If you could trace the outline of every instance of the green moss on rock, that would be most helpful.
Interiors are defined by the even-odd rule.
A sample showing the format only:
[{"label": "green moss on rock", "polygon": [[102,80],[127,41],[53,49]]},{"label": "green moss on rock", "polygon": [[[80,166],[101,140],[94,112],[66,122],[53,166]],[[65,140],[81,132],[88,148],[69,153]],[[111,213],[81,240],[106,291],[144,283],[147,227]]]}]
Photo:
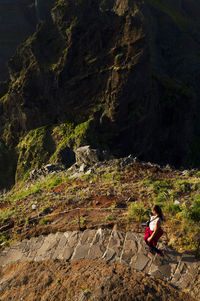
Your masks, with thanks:
[{"label": "green moss on rock", "polygon": [[0,98],[0,102],[2,102],[6,101],[8,94],[6,93],[5,95]]},{"label": "green moss on rock", "polygon": [[46,126],[44,126],[30,131],[21,141],[18,145],[19,158],[18,159],[17,165],[16,180],[24,179],[23,178],[30,169],[37,169],[41,167],[44,163],[48,162],[49,159],[54,150],[55,147],[53,142],[51,138],[51,131],[50,127]]},{"label": "green moss on rock", "polygon": [[55,126],[52,132],[52,138],[54,141],[56,146],[56,150],[52,156],[51,157],[49,162],[54,163],[59,161],[59,155],[60,151],[66,147],[68,147],[74,150],[79,147],[86,144],[90,143],[91,139],[90,132],[93,119],[89,119],[89,120],[75,126],[75,124],[73,123],[63,123],[57,126]]},{"label": "green moss on rock", "polygon": [[[142,1],[121,1],[59,0],[51,12],[51,17],[37,27],[36,32],[18,48],[15,54],[9,61],[10,83],[0,91],[0,108],[1,114],[0,131],[6,146],[13,149],[17,146],[18,158],[16,180],[27,178],[30,169],[39,168],[44,164],[59,162],[62,151],[67,155],[67,147],[73,150],[80,146],[89,144],[93,147],[106,149],[117,156],[132,154],[142,160],[148,160],[164,164],[169,163],[180,166],[187,164],[188,156],[195,129],[194,113],[197,112],[195,102],[198,98],[198,78],[199,66],[195,56],[199,53],[198,36],[194,31],[186,31],[185,26],[193,19],[187,9],[178,7],[178,3],[168,0],[148,0],[149,11]],[[158,73],[152,80],[152,72]],[[193,89],[197,96],[192,94]],[[50,126],[40,127],[49,124]]]},{"label": "green moss on rock", "polygon": [[29,132],[20,142],[17,147],[18,153],[19,155],[17,164],[16,177],[16,181],[24,180],[28,177],[30,170],[35,169],[39,169],[43,165],[49,163],[62,163],[60,159],[60,153],[64,148],[68,147],[73,150],[74,150],[80,146],[88,144],[91,140],[91,134],[90,136],[91,129],[92,119],[87,120],[87,121],[77,125],[73,123],[63,123],[59,125],[53,126],[46,126],[38,128]]},{"label": "green moss on rock", "polygon": [[15,139],[16,138],[14,134],[15,132],[13,127],[10,123],[6,129],[5,127],[5,129],[2,136],[3,140],[8,147],[13,144],[13,142]]}]

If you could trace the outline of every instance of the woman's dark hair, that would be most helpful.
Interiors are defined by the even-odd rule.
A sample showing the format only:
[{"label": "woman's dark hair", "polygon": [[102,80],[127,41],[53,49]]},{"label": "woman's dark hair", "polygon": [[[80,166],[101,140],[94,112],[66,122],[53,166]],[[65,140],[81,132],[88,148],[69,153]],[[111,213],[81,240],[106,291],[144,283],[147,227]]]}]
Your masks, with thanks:
[{"label": "woman's dark hair", "polygon": [[156,205],[154,205],[153,209],[158,215],[162,221],[164,221],[164,217],[162,212],[162,208],[161,210],[160,206]]}]

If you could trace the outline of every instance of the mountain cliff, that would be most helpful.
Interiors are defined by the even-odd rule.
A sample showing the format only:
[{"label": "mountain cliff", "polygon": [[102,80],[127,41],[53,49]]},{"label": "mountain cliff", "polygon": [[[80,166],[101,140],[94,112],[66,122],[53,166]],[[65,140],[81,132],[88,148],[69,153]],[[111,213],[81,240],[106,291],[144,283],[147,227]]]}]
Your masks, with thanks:
[{"label": "mountain cliff", "polygon": [[95,1],[91,0],[58,0],[51,11],[51,16],[39,24],[35,32],[18,48],[8,63],[10,79],[8,88],[4,88],[0,104],[1,117],[0,122],[1,141],[0,150],[1,174],[3,174],[4,186],[22,178],[32,167],[40,167],[43,163],[56,161],[58,152],[66,147],[74,148],[89,143],[94,147],[105,148],[115,155],[120,156],[131,153],[143,160],[149,160],[164,164],[170,163],[177,167],[184,166],[200,166],[199,114],[200,44],[199,26],[200,0],[182,0],[178,1],[162,0],[136,0],[132,1],[112,0]]},{"label": "mountain cliff", "polygon": [[36,23],[35,16],[35,9],[33,4],[33,0],[23,1],[25,0],[1,0],[0,3],[0,66],[1,64],[0,73],[0,80],[6,80],[8,77],[7,62],[10,57],[15,51],[17,46],[23,41],[31,34],[34,32]]},{"label": "mountain cliff", "polygon": [[51,5],[55,1],[51,0],[1,0],[0,3],[0,66],[1,64],[0,73],[0,80],[8,80],[8,73],[7,62],[12,54],[13,55],[17,47],[20,43],[24,41],[32,34],[33,34],[36,28],[36,24],[45,19],[49,13]]}]

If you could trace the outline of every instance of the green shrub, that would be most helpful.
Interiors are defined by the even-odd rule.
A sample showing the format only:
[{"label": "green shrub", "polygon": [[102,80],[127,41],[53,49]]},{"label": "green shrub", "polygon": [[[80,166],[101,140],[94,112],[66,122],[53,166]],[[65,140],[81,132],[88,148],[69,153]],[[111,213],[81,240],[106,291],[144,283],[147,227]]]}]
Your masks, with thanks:
[{"label": "green shrub", "polygon": [[158,192],[157,196],[156,197],[156,204],[161,205],[163,205],[161,204],[167,201],[169,201],[170,197],[170,192],[169,194],[168,190],[164,191],[162,191]]},{"label": "green shrub", "polygon": [[177,199],[179,195],[177,191],[176,190],[172,190],[170,193],[171,197],[171,201],[172,199],[173,201]]},{"label": "green shrub", "polygon": [[9,245],[10,245],[8,240],[7,240],[6,236],[2,235],[0,235],[0,244],[5,247],[9,247]]},{"label": "green shrub", "polygon": [[183,221],[180,227],[178,227],[177,231],[178,231],[180,235],[179,236],[176,240],[175,242],[175,246],[180,247],[185,250],[196,252],[197,250],[197,246],[198,242],[194,241],[195,236],[199,233],[199,227],[196,223],[192,221],[188,222],[189,221]]},{"label": "green shrub", "polygon": [[149,209],[145,209],[147,208],[140,202],[135,202],[131,204],[128,209],[127,220],[129,221],[135,218],[140,220],[141,221],[145,219],[148,215],[149,211]]},{"label": "green shrub", "polygon": [[172,201],[168,201],[170,202],[165,203],[163,207],[163,211],[169,214],[175,215],[181,211],[181,206],[179,205],[174,204],[174,202]]},{"label": "green shrub", "polygon": [[87,224],[87,218],[82,216],[80,218],[80,225],[83,226]]},{"label": "green shrub", "polygon": [[185,205],[184,203],[181,207],[180,205],[180,209],[182,209],[176,214],[177,218],[179,218],[181,220],[186,220],[186,222],[189,222],[191,218],[191,215],[190,217],[191,212],[189,210]]},{"label": "green shrub", "polygon": [[145,186],[149,186],[153,183],[152,179],[147,179],[149,180],[145,180],[144,183]]},{"label": "green shrub", "polygon": [[198,178],[200,178],[200,171],[196,172],[195,176]]},{"label": "green shrub", "polygon": [[4,209],[6,210],[2,210],[0,213],[0,222],[4,223],[6,220],[12,217],[15,217],[17,213],[15,209],[11,210],[12,209]]},{"label": "green shrub", "polygon": [[197,191],[200,187],[200,183],[193,183],[191,186],[192,191]]},{"label": "green shrub", "polygon": [[50,223],[50,221],[48,219],[44,218],[40,220],[39,224],[42,225],[46,225]]},{"label": "green shrub", "polygon": [[190,216],[192,220],[199,222],[200,222],[200,194],[193,202],[193,204],[191,210]]},{"label": "green shrub", "polygon": [[182,193],[190,192],[192,189],[192,187],[191,183],[188,182],[184,180],[179,180],[175,183],[175,187],[179,190],[178,191]]},{"label": "green shrub", "polygon": [[111,215],[107,215],[106,218],[107,219],[105,220],[112,221],[116,219],[115,217]]},{"label": "green shrub", "polygon": [[153,185],[153,192],[156,193],[163,191],[165,191],[169,189],[172,189],[173,187],[172,182],[170,180],[166,179],[167,180],[158,181],[154,182]]}]

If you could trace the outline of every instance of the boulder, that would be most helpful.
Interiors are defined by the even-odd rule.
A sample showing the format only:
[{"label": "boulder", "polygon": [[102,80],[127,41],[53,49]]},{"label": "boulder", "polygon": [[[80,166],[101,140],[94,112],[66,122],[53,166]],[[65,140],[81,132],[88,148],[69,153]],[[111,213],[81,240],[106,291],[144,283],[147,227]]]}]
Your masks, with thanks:
[{"label": "boulder", "polygon": [[103,160],[103,152],[97,149],[92,149],[88,144],[87,146],[83,146],[78,148],[75,153],[76,157],[76,163],[80,166],[84,163],[85,165],[90,166],[91,166],[98,162]]},{"label": "boulder", "polygon": [[35,179],[33,178],[37,177],[37,171],[38,170],[34,169],[30,172],[29,177],[31,179]]},{"label": "boulder", "polygon": [[174,205],[180,205],[181,203],[181,201],[179,200],[175,200],[174,203]]},{"label": "boulder", "polygon": [[62,169],[59,165],[53,164],[47,164],[44,168],[44,170],[48,173],[50,173],[56,171],[63,171],[63,167]]},{"label": "boulder", "polygon": [[94,171],[93,169],[88,169],[85,173],[87,175],[89,175],[95,172]]},{"label": "boulder", "polygon": [[31,180],[35,180],[41,176],[46,176],[51,173],[63,171],[65,169],[60,166],[55,164],[47,164],[46,166],[42,167],[41,168],[37,170],[35,169],[30,172],[29,177],[27,181]]},{"label": "boulder", "polygon": [[85,164],[83,163],[80,167],[79,171],[81,172],[85,172],[87,168]]},{"label": "boulder", "polygon": [[76,171],[80,168],[76,163],[74,164],[69,168],[66,170],[71,173],[76,172],[78,172]]},{"label": "boulder", "polygon": [[32,204],[32,210],[36,210],[37,208],[37,204]]}]

